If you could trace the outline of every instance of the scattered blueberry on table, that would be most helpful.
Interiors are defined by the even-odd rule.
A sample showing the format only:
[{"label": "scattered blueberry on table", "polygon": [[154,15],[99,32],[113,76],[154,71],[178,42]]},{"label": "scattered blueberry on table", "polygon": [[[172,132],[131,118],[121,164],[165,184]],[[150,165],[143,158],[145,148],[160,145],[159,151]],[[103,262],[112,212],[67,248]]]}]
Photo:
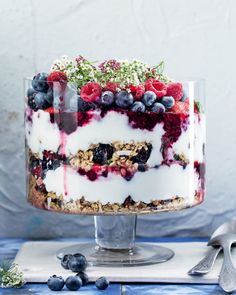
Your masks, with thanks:
[{"label": "scattered blueberry on table", "polygon": [[71,255],[73,256],[69,259],[68,266],[71,271],[76,272],[84,271],[86,268],[88,264],[86,259],[85,256],[79,253],[73,255]]},{"label": "scattered blueberry on table", "polygon": [[109,286],[109,282],[107,278],[105,277],[100,277],[100,278],[96,280],[95,284],[98,289],[100,290],[104,290]]},{"label": "scattered blueberry on table", "polygon": [[65,283],[63,278],[60,276],[58,276],[54,275],[50,277],[47,282],[48,288],[53,291],[61,291],[63,288]]},{"label": "scattered blueberry on table", "polygon": [[70,290],[73,291],[75,291],[79,290],[82,285],[82,281],[80,277],[78,276],[70,276],[66,279],[65,283],[66,287]]},{"label": "scattered blueberry on table", "polygon": [[[64,279],[60,276],[54,275],[49,278],[47,282],[48,288],[53,291],[60,291],[63,289],[64,285],[66,286],[68,290],[75,291],[79,290],[81,287],[87,285],[89,281],[89,278],[85,271],[86,267],[87,269],[88,263],[86,258],[83,254],[77,253],[75,254],[67,254],[62,257],[61,262],[61,266],[65,269],[69,269],[73,272],[77,272],[77,274],[73,276],[73,275],[68,276],[64,282]],[[103,276],[103,277],[98,278],[95,282],[95,286],[100,290],[105,290],[109,286],[109,282],[107,278]]]},{"label": "scattered blueberry on table", "polygon": [[69,254],[66,254],[66,256],[65,254],[61,260],[61,266],[66,269],[69,269],[69,265],[68,264],[73,255]]}]

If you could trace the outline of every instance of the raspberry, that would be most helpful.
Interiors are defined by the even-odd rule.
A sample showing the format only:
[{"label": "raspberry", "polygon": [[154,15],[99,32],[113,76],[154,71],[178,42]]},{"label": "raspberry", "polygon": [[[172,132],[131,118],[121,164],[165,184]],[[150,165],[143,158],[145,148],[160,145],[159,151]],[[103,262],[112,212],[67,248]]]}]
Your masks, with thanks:
[{"label": "raspberry", "polygon": [[101,93],[101,88],[99,84],[95,82],[89,82],[81,88],[80,95],[83,100],[89,102],[93,102],[97,100],[100,97]]},{"label": "raspberry", "polygon": [[92,171],[94,170],[89,170],[86,175],[87,175],[88,179],[91,181],[95,181],[98,177],[96,173],[97,172]]},{"label": "raspberry", "polygon": [[188,101],[183,102],[179,101],[177,101],[174,106],[170,109],[169,110],[168,112],[177,113],[188,115],[189,113],[189,105]]},{"label": "raspberry", "polygon": [[59,83],[61,88],[64,90],[65,90],[68,80],[68,79],[65,73],[64,72],[56,71],[54,72],[53,72],[47,77],[47,81],[49,85],[49,86],[53,87],[53,83],[56,82],[58,82]]},{"label": "raspberry", "polygon": [[167,90],[167,96],[171,96],[176,100],[174,101],[178,101],[182,98],[183,94],[183,85],[180,83],[170,83],[169,85],[168,83]]},{"label": "raspberry", "polygon": [[117,88],[119,88],[119,85],[116,83],[111,82],[107,82],[104,88],[105,91],[111,91],[112,93],[116,93],[117,92]]},{"label": "raspberry", "polygon": [[167,93],[167,86],[163,83],[157,80],[150,78],[145,83],[145,90],[148,91],[153,91],[156,95],[158,97],[162,97],[166,95]]},{"label": "raspberry", "polygon": [[140,84],[136,86],[132,85],[127,86],[127,87],[131,92],[134,97],[135,100],[141,100],[142,97],[145,91],[145,89],[144,85]]}]

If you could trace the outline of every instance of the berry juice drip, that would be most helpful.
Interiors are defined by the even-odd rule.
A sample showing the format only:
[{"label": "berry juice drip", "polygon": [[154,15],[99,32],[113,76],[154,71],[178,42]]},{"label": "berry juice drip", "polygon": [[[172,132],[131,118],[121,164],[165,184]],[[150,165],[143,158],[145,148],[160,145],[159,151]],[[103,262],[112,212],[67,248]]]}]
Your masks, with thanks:
[{"label": "berry juice drip", "polygon": [[[61,130],[60,135],[60,143],[61,143],[60,148],[60,152],[64,157],[65,153],[66,155],[65,150],[67,139],[67,135],[63,132]],[[68,194],[67,177],[67,165],[64,164],[63,167],[63,180],[64,190],[64,194],[66,195]]]}]

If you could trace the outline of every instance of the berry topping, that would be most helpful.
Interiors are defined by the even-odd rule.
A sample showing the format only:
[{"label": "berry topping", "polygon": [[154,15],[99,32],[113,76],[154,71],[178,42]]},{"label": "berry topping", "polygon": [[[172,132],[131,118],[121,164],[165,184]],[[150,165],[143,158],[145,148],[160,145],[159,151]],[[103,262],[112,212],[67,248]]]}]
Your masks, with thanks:
[{"label": "berry topping", "polygon": [[129,118],[129,122],[133,128],[145,129],[151,131],[155,127],[157,123],[162,121],[162,117],[160,115],[153,112],[153,113],[130,112],[127,113],[127,114]]},{"label": "berry topping", "polygon": [[75,95],[70,99],[69,108],[70,111],[75,112],[79,111],[80,112],[84,112],[95,109],[96,107],[96,105],[94,103],[85,101],[78,95]]},{"label": "berry topping", "polygon": [[150,156],[152,149],[152,145],[150,144],[148,144],[147,147],[142,147],[138,152],[138,154],[132,157],[131,160],[136,163],[146,163],[148,160]]},{"label": "berry topping", "polygon": [[131,111],[138,112],[145,112],[145,105],[140,101],[135,101],[132,105],[130,109]]},{"label": "berry topping", "polygon": [[47,92],[49,85],[48,87],[47,78],[48,77],[46,73],[39,73],[35,76],[34,77],[32,81],[32,86],[35,91]]},{"label": "berry topping", "polygon": [[58,113],[58,109],[57,111],[54,107],[50,107],[46,109],[45,110],[45,111],[51,114]]},{"label": "berry topping", "polygon": [[170,83],[169,85],[168,83],[167,92],[167,96],[171,96],[176,100],[174,101],[178,101],[182,98],[183,94],[183,85],[180,83]]},{"label": "berry topping", "polygon": [[77,120],[76,113],[62,112],[61,113],[49,114],[51,115],[50,118],[51,122],[56,122],[60,130],[63,130],[66,134],[70,134],[74,132],[77,128],[77,124],[79,123]]},{"label": "berry topping", "polygon": [[58,276],[54,275],[50,277],[47,282],[48,288],[53,291],[61,291],[63,288],[65,283],[62,277],[60,276]]},{"label": "berry topping", "polygon": [[126,109],[130,107],[128,106],[131,106],[134,100],[133,96],[132,94],[127,92],[128,91],[122,91],[118,92],[115,96],[115,102],[118,107]]},{"label": "berry topping", "polygon": [[88,264],[86,259],[85,256],[79,253],[75,254],[69,259],[68,266],[71,271],[76,272],[84,271],[86,268]]},{"label": "berry topping", "polygon": [[102,93],[99,103],[104,106],[111,106],[113,104],[114,100],[114,96],[113,92],[110,91],[106,91]]},{"label": "berry topping", "polygon": [[34,100],[36,104],[39,109],[46,109],[51,106],[48,102],[47,99],[47,94],[43,92],[39,92],[35,94],[34,99]]},{"label": "berry topping", "polygon": [[181,113],[187,115],[189,112],[189,104],[187,100],[185,102],[179,101],[176,102],[174,106],[170,109],[169,108],[169,112],[177,113]]},{"label": "berry topping", "polygon": [[95,171],[91,170],[89,170],[86,174],[89,180],[91,181],[95,181],[98,177],[97,173]]},{"label": "berry topping", "polygon": [[166,109],[172,108],[174,106],[175,102],[174,98],[171,96],[164,96],[161,100],[160,102],[164,105]]},{"label": "berry topping", "polygon": [[69,269],[69,265],[68,264],[70,260],[72,257],[72,255],[70,254],[66,254],[66,256],[65,254],[61,260],[61,266],[65,269]]},{"label": "berry topping", "polygon": [[75,291],[79,290],[82,285],[82,281],[79,276],[70,276],[66,279],[65,284],[66,286],[69,290],[74,291]]},{"label": "berry topping", "polygon": [[109,287],[109,282],[107,278],[105,277],[101,277],[95,281],[95,283],[96,287],[100,290],[104,290],[107,289],[108,285]]},{"label": "berry topping", "polygon": [[46,100],[51,106],[53,103],[53,89],[50,87],[47,92],[46,95],[45,100],[46,98]]},{"label": "berry topping", "polygon": [[156,94],[152,91],[146,91],[144,94],[143,98],[142,100],[145,105],[145,106],[150,107],[156,100]]},{"label": "berry topping", "polygon": [[93,102],[99,99],[99,98],[101,94],[101,88],[99,84],[95,82],[89,82],[81,88],[80,95],[83,100],[89,102]]},{"label": "berry topping", "polygon": [[161,103],[156,102],[156,103],[153,104],[151,108],[151,111],[158,114],[163,113],[165,112],[165,108],[163,104]]},{"label": "berry topping", "polygon": [[93,162],[98,164],[102,165],[106,164],[109,159],[111,159],[114,152],[114,148],[111,145],[107,144],[100,144],[92,150],[93,152]]},{"label": "berry topping", "polygon": [[89,280],[88,276],[85,272],[81,271],[75,275],[78,276],[79,276],[82,282],[82,286],[84,286],[88,284]]},{"label": "berry topping", "polygon": [[37,111],[38,109],[38,107],[36,103],[34,98],[33,97],[29,97],[27,102],[29,107],[34,111]]},{"label": "berry topping", "polygon": [[138,171],[143,172],[145,172],[147,170],[147,166],[143,163],[138,163],[138,169],[137,167]]},{"label": "berry topping", "polygon": [[162,97],[166,95],[167,93],[167,87],[164,83],[157,80],[150,78],[152,79],[148,79],[145,83],[145,90],[148,91],[149,91],[149,90],[154,92],[155,93],[157,97]]},{"label": "berry topping", "polygon": [[113,92],[111,93],[116,93],[118,88],[119,88],[119,85],[116,83],[111,82],[107,82],[104,88],[104,90],[109,91]]},{"label": "berry topping", "polygon": [[31,88],[30,87],[27,91],[27,97],[29,98],[33,98],[37,92],[35,89]]},{"label": "berry topping", "polygon": [[141,100],[142,97],[145,91],[145,89],[144,85],[140,84],[136,86],[132,85],[130,85],[127,87],[131,92],[135,100]]},{"label": "berry topping", "polygon": [[[47,78],[48,83],[51,87],[55,86],[55,82],[58,82],[59,85],[62,90],[65,90],[68,80],[68,79],[65,73],[64,72],[56,71],[49,74],[49,76]],[[58,86],[57,83],[56,85]],[[56,88],[58,88],[57,86]]]}]

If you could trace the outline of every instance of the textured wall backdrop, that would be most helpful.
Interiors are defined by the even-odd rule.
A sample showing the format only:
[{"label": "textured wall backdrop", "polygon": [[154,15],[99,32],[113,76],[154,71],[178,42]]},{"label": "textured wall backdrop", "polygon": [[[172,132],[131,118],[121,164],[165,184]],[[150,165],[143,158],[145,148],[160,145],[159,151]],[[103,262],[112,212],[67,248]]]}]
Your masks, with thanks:
[{"label": "textured wall backdrop", "polygon": [[23,77],[29,76],[38,71],[47,70],[54,59],[66,54],[72,57],[81,54],[93,61],[114,57],[125,59],[134,58],[141,59],[152,65],[162,59],[166,60],[166,72],[171,76],[185,76],[204,77],[207,82],[207,185],[208,191],[205,203],[196,208],[174,213],[139,217],[137,234],[147,236],[170,235],[207,235],[220,223],[234,216],[236,211],[236,124],[235,120],[236,106],[236,90],[235,86],[236,72],[236,0],[114,0],[72,0],[68,1],[50,0],[1,0],[0,13],[0,163],[0,236],[16,236],[39,237],[93,235],[93,217],[69,216],[39,211],[27,205],[25,194],[23,108]]}]

